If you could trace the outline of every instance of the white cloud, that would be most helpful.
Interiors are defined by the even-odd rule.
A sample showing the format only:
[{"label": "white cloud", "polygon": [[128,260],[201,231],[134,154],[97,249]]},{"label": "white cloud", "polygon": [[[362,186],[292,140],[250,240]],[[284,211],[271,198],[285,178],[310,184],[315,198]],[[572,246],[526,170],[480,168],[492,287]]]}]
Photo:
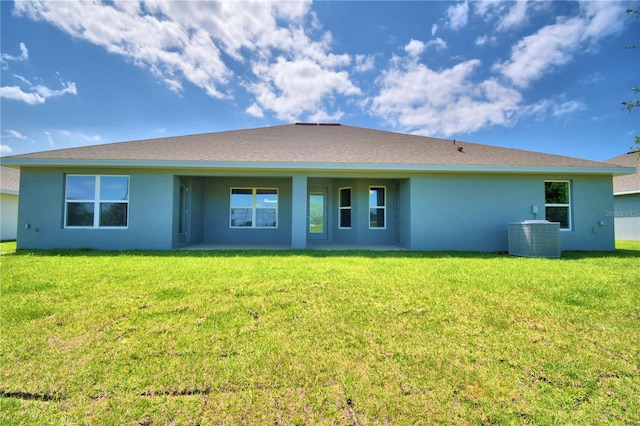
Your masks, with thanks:
[{"label": "white cloud", "polygon": [[469,8],[468,2],[465,0],[465,1],[449,7],[447,10],[447,15],[449,26],[452,30],[457,30],[465,26],[468,22]]},{"label": "white cloud", "polygon": [[[33,2],[16,2],[16,13],[25,15],[33,19],[48,21],[73,36],[103,47],[109,52],[121,55],[131,60],[137,65],[146,67],[154,74],[165,81],[173,89],[178,91],[181,86],[179,79],[184,78],[205,90],[211,96],[219,97],[223,96],[216,88],[217,83],[226,81],[230,74],[220,59],[220,52],[199,28],[185,27],[161,14],[142,14],[142,8],[124,3],[116,3],[116,7],[99,2],[57,2],[35,1]],[[187,7],[193,2],[179,2]],[[144,5],[151,9],[155,2]]]},{"label": "white cloud", "polygon": [[46,135],[49,146],[54,146],[55,144],[55,143],[49,131],[45,131],[45,135]]},{"label": "white cloud", "polygon": [[433,24],[431,30],[431,36],[433,37],[437,33],[438,29],[439,28],[437,24]]},{"label": "white cloud", "polygon": [[84,133],[79,133],[69,132],[68,135],[76,137],[82,139],[88,142],[94,143],[98,143],[102,142],[102,137],[99,135],[88,135]]},{"label": "white cloud", "polygon": [[262,109],[256,104],[255,103],[246,108],[245,112],[253,116],[258,118],[262,118],[264,117],[264,113]]},{"label": "white cloud", "polygon": [[497,38],[494,36],[485,35],[478,37],[475,41],[475,45],[479,46],[483,46],[487,44],[494,44],[497,42]]},{"label": "white cloud", "polygon": [[584,25],[583,21],[579,18],[570,18],[558,23],[544,27],[536,33],[520,40],[512,49],[511,58],[507,61],[496,64],[495,69],[499,71],[516,85],[522,87],[527,87],[533,81],[557,67],[568,63],[572,58],[572,54],[577,48]]},{"label": "white cloud", "polygon": [[2,65],[2,69],[8,69],[8,62],[19,62],[28,60],[29,55],[28,54],[28,50],[25,43],[20,43],[19,47],[21,52],[20,56],[13,56],[6,53],[0,54],[0,61]]},{"label": "white cloud", "polygon": [[619,33],[624,26],[624,19],[621,19],[624,13],[625,7],[620,3],[615,3],[591,1],[586,1],[580,0],[580,8],[586,22],[583,38],[590,42],[597,41],[604,37]]},{"label": "white cloud", "polygon": [[60,81],[62,88],[60,89],[54,89],[41,85],[34,85],[24,77],[16,75],[15,78],[23,82],[27,87],[24,89],[19,86],[4,86],[0,87],[0,97],[2,98],[14,100],[26,103],[31,105],[44,104],[48,99],[62,96],[66,94],[70,94],[77,95],[77,91],[75,83],[71,82],[66,82]]},{"label": "white cloud", "polygon": [[339,122],[343,115],[344,115],[342,111],[339,110],[330,115],[326,110],[322,109],[314,114],[309,116],[308,121],[310,122],[314,122],[318,123],[323,122]]},{"label": "white cloud", "polygon": [[540,1],[522,0],[477,0],[472,3],[473,5],[472,11],[473,15],[479,17],[492,26],[498,31],[506,31],[520,27],[529,22],[530,14],[534,11],[543,10],[549,6]]},{"label": "white cloud", "polygon": [[578,82],[579,83],[584,86],[590,86],[594,84],[598,84],[604,80],[606,80],[605,79],[604,75],[600,72],[595,72],[584,76],[579,79]]},{"label": "white cloud", "polygon": [[516,85],[523,88],[527,87],[542,76],[571,61],[576,53],[588,49],[591,44],[606,36],[620,31],[623,8],[619,3],[597,2],[582,2],[580,16],[570,18],[562,17],[558,18],[555,24],[545,26],[533,34],[523,38],[513,46],[510,59],[506,61],[497,63],[494,68]]},{"label": "white cloud", "polygon": [[[348,96],[361,94],[360,89],[353,85],[345,71],[337,71],[325,69],[314,61],[310,59],[291,61],[281,58],[274,64],[259,64],[254,67],[254,72],[260,79],[260,81],[247,87],[256,97],[256,102],[250,106],[248,112],[256,116],[258,112],[266,108],[274,112],[279,119],[284,120],[294,121],[305,114],[311,113],[316,114],[323,109],[323,101],[330,99],[337,94]],[[334,116],[323,111],[322,115]]]},{"label": "white cloud", "polygon": [[68,148],[72,147],[90,145],[103,143],[104,141],[100,135],[91,135],[80,131],[63,129],[51,129],[43,132],[46,138],[46,142],[49,147]]},{"label": "white cloud", "polygon": [[373,98],[371,104],[372,113],[382,118],[400,130],[428,135],[448,136],[475,131],[484,127],[495,125],[511,125],[517,118],[522,98],[519,92],[503,85],[492,77],[478,83],[472,79],[476,70],[482,63],[478,60],[471,60],[463,62],[451,68],[436,71],[430,69],[412,56],[404,58],[394,57],[389,67],[376,82],[380,88],[378,95]]},{"label": "white cloud", "polygon": [[442,50],[447,48],[447,43],[442,39],[438,37],[427,42],[425,46],[428,47],[435,47],[436,50]]},{"label": "white cloud", "polygon": [[552,109],[552,113],[554,117],[559,117],[572,114],[579,111],[585,110],[586,106],[584,102],[578,101],[568,101],[558,104],[554,105]]},{"label": "white cloud", "polygon": [[[34,143],[34,141],[20,132],[16,130],[10,129],[6,129],[0,137],[4,140],[13,140],[24,141]],[[0,145],[0,154],[9,154],[14,151],[12,149],[9,145],[3,144],[5,145]]]},{"label": "white cloud", "polygon": [[507,30],[521,25],[527,20],[528,2],[527,0],[518,0],[513,3],[506,15],[502,16],[498,25],[498,30]]},{"label": "white cloud", "polygon": [[28,140],[28,137],[15,130],[9,129],[7,129],[5,138],[19,139],[22,140]]},{"label": "white cloud", "polygon": [[418,56],[422,53],[424,52],[426,46],[425,45],[422,41],[411,39],[409,43],[404,47],[404,49],[409,55],[414,56]]},{"label": "white cloud", "polygon": [[354,72],[362,73],[370,71],[375,68],[375,57],[370,55],[366,55],[356,54],[355,57],[355,64],[353,68]]},{"label": "white cloud", "polygon": [[541,117],[549,115],[556,118],[567,116],[577,112],[586,110],[587,106],[584,102],[577,100],[569,100],[571,101],[562,100],[563,96],[559,96],[552,99],[544,99],[539,101],[534,104],[528,106],[523,109],[523,115],[529,115]]},{"label": "white cloud", "polygon": [[[316,113],[321,105],[336,94],[358,94],[345,68],[351,65],[353,60],[350,55],[330,53],[331,33],[322,32],[319,22],[310,9],[310,1],[269,2],[265,1],[185,2],[171,0],[98,2],[53,2],[40,0],[27,2],[18,0],[15,7],[16,13],[33,19],[50,22],[69,34],[103,47],[108,51],[120,55],[152,73],[170,89],[180,93],[186,83],[194,84],[213,98],[229,98],[236,83],[249,90],[255,101],[245,110],[249,115],[262,116],[265,111],[272,111],[279,117],[296,117],[302,114]],[[298,79],[308,71],[314,79],[306,83],[309,88],[318,81],[322,89],[294,91],[287,86],[296,85],[273,80],[285,73]],[[373,68],[373,60],[363,57],[356,60],[355,73]],[[238,62],[255,73],[252,75],[235,75],[233,71]],[[329,89],[325,82],[337,83],[337,87]]]}]

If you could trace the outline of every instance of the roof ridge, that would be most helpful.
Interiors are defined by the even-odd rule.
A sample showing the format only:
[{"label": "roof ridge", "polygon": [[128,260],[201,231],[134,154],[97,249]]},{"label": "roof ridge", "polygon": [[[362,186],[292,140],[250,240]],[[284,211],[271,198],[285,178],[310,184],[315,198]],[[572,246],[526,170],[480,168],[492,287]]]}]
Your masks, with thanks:
[{"label": "roof ridge", "polygon": [[115,142],[17,155],[4,158],[11,164],[20,165],[22,161],[31,162],[36,161],[41,165],[81,162],[105,165],[126,163],[133,165],[151,166],[159,164],[185,166],[191,164],[210,165],[231,164],[247,167],[275,164],[299,167],[310,165],[370,166],[375,168],[416,166],[457,169],[461,167],[484,169],[488,167],[498,169],[523,167],[529,169],[568,171],[583,169],[598,169],[597,174],[620,166],[615,164],[535,151],[450,139],[331,123],[317,123],[301,124],[294,123],[270,126],[136,140]]}]

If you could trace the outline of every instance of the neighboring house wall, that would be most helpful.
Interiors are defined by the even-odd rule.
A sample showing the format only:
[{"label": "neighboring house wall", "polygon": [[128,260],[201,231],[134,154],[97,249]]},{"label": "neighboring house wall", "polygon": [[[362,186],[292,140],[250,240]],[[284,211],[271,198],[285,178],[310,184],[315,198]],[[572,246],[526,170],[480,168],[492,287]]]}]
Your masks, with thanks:
[{"label": "neighboring house wall", "polygon": [[0,166],[0,241],[15,240],[17,235],[17,228],[19,189],[20,172],[16,169]]},{"label": "neighboring house wall", "polygon": [[15,240],[17,235],[18,202],[19,198],[17,194],[11,194],[2,192],[0,195],[0,215],[1,219],[0,236],[0,241]]},{"label": "neighboring house wall", "polygon": [[614,209],[608,212],[608,216],[614,218],[615,226],[615,238],[619,240],[640,240],[640,151],[632,151],[607,160],[608,163],[618,164],[623,166],[635,168],[636,172],[632,174],[617,176],[613,178],[614,200]]},{"label": "neighboring house wall", "polygon": [[640,193],[634,193],[636,194],[616,195],[614,201],[614,207],[613,211],[609,212],[609,216],[613,216],[615,223],[615,238],[618,240],[640,240]]}]

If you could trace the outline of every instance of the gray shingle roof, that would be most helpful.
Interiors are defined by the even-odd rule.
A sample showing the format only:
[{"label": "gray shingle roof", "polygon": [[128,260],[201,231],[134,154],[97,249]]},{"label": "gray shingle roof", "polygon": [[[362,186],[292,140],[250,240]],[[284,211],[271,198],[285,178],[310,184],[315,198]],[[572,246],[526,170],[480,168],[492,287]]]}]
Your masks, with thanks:
[{"label": "gray shingle roof", "polygon": [[486,145],[384,131],[344,125],[312,125],[300,123],[268,127],[106,144],[39,152],[8,157],[16,164],[35,164],[31,160],[43,160],[37,164],[45,164],[48,160],[58,165],[66,161],[70,164],[75,160],[94,160],[106,164],[124,160],[149,166],[156,162],[186,165],[190,163],[204,164],[209,163],[249,163],[258,167],[262,164],[313,165],[338,165],[346,169],[348,165],[397,166],[512,166],[616,169],[614,165],[582,159]]},{"label": "gray shingle roof", "polygon": [[636,152],[631,152],[618,156],[606,161],[607,163],[620,165],[627,167],[632,167],[636,169],[636,173],[632,174],[614,177],[614,193],[625,192],[640,192],[640,151],[634,151]]},{"label": "gray shingle roof", "polygon": [[5,192],[13,193],[17,193],[19,190],[19,186],[20,174],[19,170],[7,167],[0,166],[0,192],[7,193]]}]

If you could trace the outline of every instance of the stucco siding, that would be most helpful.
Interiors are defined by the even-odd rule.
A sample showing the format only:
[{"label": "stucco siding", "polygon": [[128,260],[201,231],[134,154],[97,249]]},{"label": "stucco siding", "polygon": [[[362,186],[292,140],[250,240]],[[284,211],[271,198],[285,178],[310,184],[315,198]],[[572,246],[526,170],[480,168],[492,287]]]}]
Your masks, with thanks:
[{"label": "stucco siding", "polygon": [[204,223],[204,184],[198,180],[190,181],[191,196],[189,205],[190,209],[189,216],[190,220],[190,224],[188,243],[193,244],[200,243],[203,241]]},{"label": "stucco siding", "polygon": [[[227,178],[206,178],[204,185],[204,196],[203,243],[263,243],[286,244],[291,243],[291,206],[292,182],[290,178],[241,178],[237,177]],[[230,227],[229,217],[230,213],[230,188],[278,188],[278,217],[277,228],[273,229],[235,228]]]},{"label": "stucco siding", "polygon": [[411,216],[411,182],[409,179],[400,180],[398,199],[399,204],[398,207],[399,234],[398,239],[401,246],[406,248],[410,248],[412,244],[412,224],[413,222]]},{"label": "stucco siding", "polygon": [[615,249],[614,226],[613,218],[608,216],[606,212],[613,208],[613,185],[611,176],[558,176],[551,179],[566,179],[571,181],[572,221],[572,231],[561,231],[561,250],[592,250],[609,251]]},{"label": "stucco siding", "polygon": [[[399,242],[398,217],[398,189],[399,183],[395,180],[373,179],[359,179],[356,187],[357,191],[353,196],[357,206],[357,215],[352,218],[353,225],[356,230],[357,239],[356,243],[368,245],[373,244],[395,244]],[[385,228],[370,228],[369,217],[369,191],[370,187],[386,187]]]},{"label": "stucco siding", "polygon": [[17,235],[18,202],[18,195],[1,193],[0,196],[0,241],[11,240],[15,240]]},{"label": "stucco siding", "polygon": [[[359,207],[355,195],[358,187],[358,183],[357,179],[326,179],[329,183],[328,188],[328,193],[329,205],[328,209],[329,231],[329,240],[335,243],[342,244],[357,244],[357,228],[354,221],[360,216]],[[345,227],[341,228],[339,222],[339,200],[340,194],[339,192],[341,188],[351,188],[351,227]]]},{"label": "stucco siding", "polygon": [[[128,173],[118,169],[76,169],[63,171],[55,169],[21,168],[21,193],[19,208],[21,212],[18,224],[18,249],[76,248],[85,248],[109,250],[152,249],[170,249],[172,244],[171,234],[172,226],[172,174],[148,171],[137,171]],[[129,175],[129,188],[128,225],[126,229],[64,229],[64,216],[65,178],[66,174],[106,174]]]},{"label": "stucco siding", "polygon": [[[398,202],[400,180],[390,179],[365,178],[341,179],[310,179],[310,186],[327,189],[328,197],[328,224],[329,230],[327,238],[327,242],[342,244],[359,244],[363,245],[380,244],[397,244],[399,240]],[[385,228],[373,229],[369,227],[369,187],[382,187],[386,188]],[[351,228],[341,228],[339,224],[339,192],[340,188],[351,188]]]},{"label": "stucco siding", "polygon": [[[530,219],[545,219],[544,181],[552,179],[570,180],[572,230],[561,231],[561,250],[614,250],[614,210],[633,208],[639,198],[631,199],[631,208],[613,203],[611,176],[523,174],[517,175],[479,173],[475,174],[436,173],[394,175],[378,178],[363,175],[310,177],[304,174],[284,176],[182,176],[172,171],[105,169],[98,170],[85,168],[67,169],[23,167],[21,175],[21,194],[19,202],[18,248],[27,249],[68,248],[88,248],[112,250],[147,249],[168,249],[196,243],[260,243],[291,244],[291,248],[305,248],[308,242],[307,207],[308,193],[313,187],[327,190],[327,242],[365,245],[374,244],[398,244],[413,250],[507,251],[508,247],[508,223]],[[64,229],[65,174],[122,174],[130,176],[128,223],[127,229]],[[278,188],[278,226],[274,229],[240,229],[229,226],[231,187]],[[371,229],[369,225],[369,189],[373,186],[386,188],[385,225],[384,229]],[[352,188],[352,225],[350,229],[340,229],[338,225],[339,209],[338,190],[344,187]],[[189,186],[188,237],[178,236],[180,184]]]},{"label": "stucco siding", "polygon": [[411,179],[411,248],[417,250],[448,250],[495,251],[508,249],[507,230],[510,222],[537,218],[532,212],[532,206],[538,206],[539,211],[544,211],[544,190],[541,178],[525,176],[475,175],[461,175],[436,174],[416,177]]},{"label": "stucco siding", "polygon": [[[544,181],[554,179],[565,179],[571,181],[572,213],[572,230],[561,231],[561,250],[614,250],[613,219],[605,217],[605,210],[613,206],[611,194],[611,176],[602,177],[554,175],[469,175],[435,174],[411,178],[411,243],[410,248],[417,250],[447,250],[506,251],[508,247],[508,223],[531,219],[545,219],[545,204]],[[538,214],[533,214],[533,206],[537,206]]]},{"label": "stucco siding", "polygon": [[614,196],[614,210],[607,212],[607,215],[614,218],[615,228],[615,238],[619,240],[640,240],[640,194],[630,194],[626,195],[618,195]]}]

